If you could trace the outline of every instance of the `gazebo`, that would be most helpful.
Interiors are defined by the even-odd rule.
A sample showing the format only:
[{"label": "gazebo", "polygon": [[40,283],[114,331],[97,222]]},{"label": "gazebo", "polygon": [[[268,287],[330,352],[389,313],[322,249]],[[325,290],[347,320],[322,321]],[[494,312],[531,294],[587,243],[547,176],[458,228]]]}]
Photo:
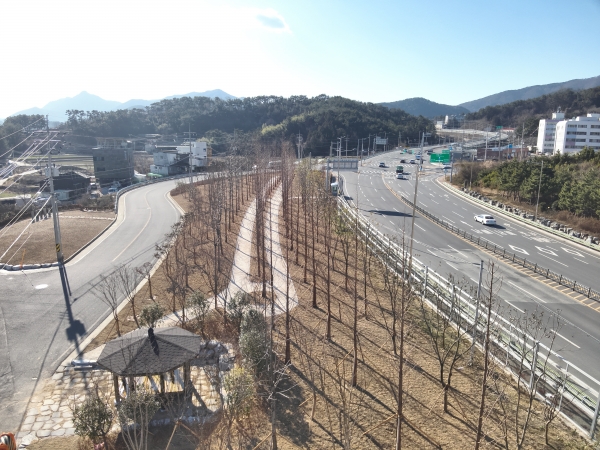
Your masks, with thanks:
[{"label": "gazebo", "polygon": [[130,388],[135,388],[134,377],[160,375],[160,393],[165,394],[165,374],[183,366],[183,375],[184,389],[190,382],[190,361],[197,357],[204,344],[201,337],[178,327],[166,327],[164,328],[140,328],[108,342],[97,360],[99,366],[113,373],[113,379],[116,403],[120,403],[121,397],[119,390],[119,376],[128,379]]}]

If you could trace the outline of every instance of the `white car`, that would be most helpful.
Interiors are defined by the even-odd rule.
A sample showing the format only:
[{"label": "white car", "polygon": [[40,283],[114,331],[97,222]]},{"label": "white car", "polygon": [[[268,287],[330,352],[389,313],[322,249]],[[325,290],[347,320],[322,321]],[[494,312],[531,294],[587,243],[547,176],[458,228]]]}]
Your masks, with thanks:
[{"label": "white car", "polygon": [[401,179],[402,180],[407,179],[403,173],[398,173],[396,176],[397,179]]},{"label": "white car", "polygon": [[492,217],[494,216],[484,214],[480,214],[475,216],[475,221],[478,222],[482,223],[484,225],[496,225],[496,220]]},{"label": "white car", "polygon": [[411,164],[416,164],[416,163],[414,159],[412,159],[408,162]]}]

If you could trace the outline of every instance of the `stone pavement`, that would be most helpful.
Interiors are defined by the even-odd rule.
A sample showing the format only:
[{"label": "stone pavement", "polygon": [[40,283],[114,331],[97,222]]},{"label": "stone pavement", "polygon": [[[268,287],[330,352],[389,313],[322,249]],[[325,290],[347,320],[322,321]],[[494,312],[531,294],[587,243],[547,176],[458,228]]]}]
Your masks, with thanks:
[{"label": "stone pavement", "polygon": [[[96,389],[110,397],[110,404],[114,404],[114,397],[111,374],[102,370],[78,370],[64,362],[39,392],[32,397],[24,421],[16,436],[23,448],[40,438],[52,436],[66,436],[74,434],[73,415],[72,411],[75,405],[84,401],[87,394]],[[279,240],[280,210],[282,199],[280,186],[275,192],[271,201],[271,209],[266,211],[265,220],[267,259],[271,261],[270,251],[272,247],[273,275],[273,287],[276,293],[278,314],[285,311],[286,293],[290,303],[290,309],[296,306],[298,301],[293,282],[286,274],[287,267]],[[227,288],[218,296],[222,299],[231,298],[240,291],[251,292],[262,288],[260,284],[251,282],[250,275],[252,237],[256,219],[256,201],[252,201],[240,225],[230,282]],[[219,379],[208,366],[204,367],[192,365],[191,375],[193,383],[202,401],[194,406],[204,406],[208,416],[222,407],[222,397]],[[80,355],[80,359],[95,361],[102,351],[102,346],[90,352]],[[161,326],[173,326],[179,322],[179,314],[170,314],[162,321]],[[161,422],[154,425],[165,425],[169,419],[155,419]],[[196,416],[189,421],[204,420]]]}]

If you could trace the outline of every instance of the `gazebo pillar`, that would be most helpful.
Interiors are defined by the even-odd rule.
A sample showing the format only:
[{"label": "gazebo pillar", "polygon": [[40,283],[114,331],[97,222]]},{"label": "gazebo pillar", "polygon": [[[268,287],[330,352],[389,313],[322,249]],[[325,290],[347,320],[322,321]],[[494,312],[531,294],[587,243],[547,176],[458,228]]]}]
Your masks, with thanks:
[{"label": "gazebo pillar", "polygon": [[113,383],[115,395],[115,400],[116,404],[119,404],[121,402],[121,398],[119,390],[119,382],[118,375],[113,373]]},{"label": "gazebo pillar", "polygon": [[190,363],[189,361],[184,363],[183,368],[184,387],[184,391],[188,390],[191,384],[191,376]]},{"label": "gazebo pillar", "polygon": [[165,378],[164,373],[161,373],[160,376],[160,390],[161,394],[164,394],[165,392]]}]

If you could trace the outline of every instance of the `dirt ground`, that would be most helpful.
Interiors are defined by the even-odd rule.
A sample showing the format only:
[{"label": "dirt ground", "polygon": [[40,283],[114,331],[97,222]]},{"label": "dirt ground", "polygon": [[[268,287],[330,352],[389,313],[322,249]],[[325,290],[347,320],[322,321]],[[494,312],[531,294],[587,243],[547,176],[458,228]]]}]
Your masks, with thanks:
[{"label": "dirt ground", "polygon": [[[304,240],[308,239],[310,253],[312,238],[300,221],[299,245],[289,252],[290,271],[299,299],[299,306],[291,312],[291,365],[280,365],[284,374],[280,380],[276,419],[279,449],[394,449],[396,424],[395,419],[397,391],[398,359],[393,353],[389,333],[389,297],[384,287],[382,266],[373,259],[367,282],[367,296],[363,299],[362,256],[361,246],[350,254],[348,276],[344,272],[345,262],[341,245],[336,246],[332,262],[327,257],[324,233],[319,233],[315,250],[317,261],[317,308],[312,307],[312,262],[308,269],[307,283],[303,283]],[[482,358],[478,353],[472,366],[461,360],[454,376],[449,402],[449,413],[443,413],[442,390],[438,381],[439,366],[423,326],[422,316],[415,301],[409,312],[407,324],[407,340],[404,358],[404,421],[402,427],[402,447],[408,449],[424,449],[437,448],[460,450],[473,447],[481,386]],[[551,427],[549,448],[544,443],[544,429],[540,405],[537,401],[523,449],[592,449],[596,448],[557,418]],[[219,430],[238,437],[240,448],[255,449],[270,449],[268,436],[270,428],[265,392],[256,400],[253,412],[233,430]],[[490,408],[486,412],[484,423],[485,438],[481,448],[505,448],[498,426],[500,416],[490,392]],[[358,382],[355,389],[350,386],[353,340],[352,328],[355,298],[358,305]],[[44,439],[30,448],[37,450],[47,449],[72,450],[80,448],[75,438],[63,439]],[[333,315],[331,340],[325,339],[326,310],[326,265],[331,267],[330,295]],[[282,314],[277,320],[275,327],[277,358],[283,359],[285,332],[285,318]],[[168,298],[166,281],[160,281],[159,270],[152,289],[158,298]],[[226,448],[222,440],[195,441],[200,449]],[[164,448],[156,445],[164,439],[157,435],[151,448]],[[353,263],[357,260],[359,265],[355,282]],[[294,264],[296,248],[300,251],[299,264]],[[172,448],[194,448],[193,441],[186,445]],[[290,243],[282,236],[282,250]],[[512,398],[515,394],[508,389],[506,394]],[[140,298],[149,296],[144,290]],[[103,341],[112,335],[104,335]]]},{"label": "dirt ground", "polygon": [[[188,264],[181,264],[181,261],[175,261],[171,252],[168,261],[158,269],[151,278],[151,287],[154,300],[150,299],[150,285],[146,284],[136,295],[134,299],[136,309],[139,314],[145,306],[151,305],[153,301],[161,305],[167,315],[173,311],[182,309],[181,299],[176,298],[169,289],[172,283],[165,269],[170,264],[176,272],[183,266],[189,266],[186,292],[199,291],[208,298],[213,296],[210,284],[207,280],[207,276],[212,281],[211,273],[212,266],[199,264],[198,260],[211,261],[213,254],[213,241],[207,241],[200,245],[195,254],[184,249],[181,240],[179,240],[180,250],[179,255],[186,260]],[[223,254],[220,259],[221,266],[220,285],[223,288],[231,271],[236,242],[239,231],[239,225],[250,203],[247,197],[240,196],[239,210],[235,211],[233,220],[229,229],[223,226]],[[87,346],[87,352],[118,336],[114,322],[104,330]],[[132,314],[131,307],[126,307],[119,313],[121,333],[124,334],[137,328]],[[174,190],[171,197],[188,213],[193,210],[193,204],[187,193],[178,193]],[[201,202],[205,201],[208,191],[205,185],[198,183],[197,188],[198,197],[197,201]],[[206,230],[201,231],[199,223],[194,222],[190,223],[193,232],[204,235]]]},{"label": "dirt ground", "polygon": [[[22,264],[36,264],[56,262],[56,256],[53,221],[50,217],[49,219],[33,222],[11,248],[1,262],[14,265]],[[69,210],[59,214],[62,239],[63,255],[67,259],[111,224],[115,216],[113,212]],[[29,218],[16,223],[4,234],[0,238],[0,254],[1,256],[31,222]]]}]

